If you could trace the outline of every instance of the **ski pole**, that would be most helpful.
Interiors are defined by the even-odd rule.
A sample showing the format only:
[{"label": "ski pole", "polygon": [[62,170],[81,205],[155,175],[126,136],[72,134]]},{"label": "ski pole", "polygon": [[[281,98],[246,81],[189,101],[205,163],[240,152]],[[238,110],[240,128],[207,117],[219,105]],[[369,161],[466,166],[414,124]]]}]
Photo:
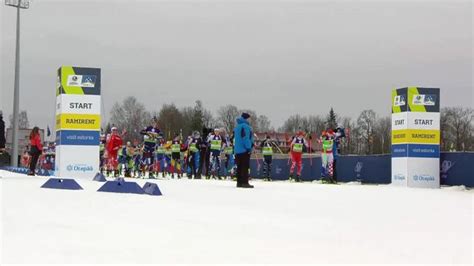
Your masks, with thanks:
[{"label": "ski pole", "polygon": [[254,150],[254,154],[256,159],[257,165],[258,170],[260,168],[260,164],[259,159],[257,155],[256,150]]},{"label": "ski pole", "polygon": [[312,150],[311,144],[312,140],[311,134],[310,132],[309,141],[309,148],[310,164],[311,168],[312,166],[312,152],[311,154]]},{"label": "ski pole", "polygon": [[282,151],[276,142],[275,141],[271,141],[273,142],[269,142],[282,154],[284,153]]},{"label": "ski pole", "polygon": [[290,146],[288,154],[288,158],[287,165],[289,166],[290,165],[291,155],[291,150],[292,148],[290,143]]},{"label": "ski pole", "polygon": [[[255,147],[253,151],[257,162],[257,166],[258,170],[260,168],[260,164],[257,154]],[[256,134],[254,132],[254,135],[255,139],[259,140],[258,139],[258,138]]]}]

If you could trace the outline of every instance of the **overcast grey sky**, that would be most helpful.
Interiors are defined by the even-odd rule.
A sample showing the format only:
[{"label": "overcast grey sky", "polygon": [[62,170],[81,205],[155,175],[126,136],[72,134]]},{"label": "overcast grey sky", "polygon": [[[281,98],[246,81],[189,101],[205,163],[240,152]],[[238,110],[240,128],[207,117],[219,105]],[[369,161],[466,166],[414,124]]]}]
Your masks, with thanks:
[{"label": "overcast grey sky", "polygon": [[[269,117],[273,126],[279,127],[287,117],[293,114],[326,114],[332,105],[340,115],[355,117],[364,109],[373,109],[381,115],[389,115],[391,89],[396,87],[419,86],[441,88],[441,106],[473,106],[473,9],[471,1],[222,1],[57,1],[35,0],[30,9],[22,12],[21,99],[20,109],[27,109],[31,125],[54,126],[54,113],[56,70],[62,65],[102,67],[102,90],[107,119],[113,103],[133,94],[151,110],[159,110],[162,104],[174,102],[178,107],[191,106],[196,99],[201,99],[206,107],[214,112],[221,105],[234,104],[241,108],[249,108]],[[0,107],[6,118],[12,112],[15,34],[15,9],[1,5],[1,74]]]}]

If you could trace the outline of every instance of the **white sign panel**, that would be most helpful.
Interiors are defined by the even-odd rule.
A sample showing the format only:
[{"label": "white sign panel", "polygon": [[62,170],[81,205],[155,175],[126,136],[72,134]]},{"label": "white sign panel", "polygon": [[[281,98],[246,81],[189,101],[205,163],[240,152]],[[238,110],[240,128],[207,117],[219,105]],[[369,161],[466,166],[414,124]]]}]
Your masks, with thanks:
[{"label": "white sign panel", "polygon": [[398,130],[407,129],[408,127],[408,113],[406,112],[402,112],[404,113],[400,113],[392,114],[392,131],[394,130]]},{"label": "white sign panel", "polygon": [[[99,147],[95,146],[87,146],[61,145],[56,147],[56,154],[59,161],[56,164],[57,169],[55,174],[56,176],[76,178],[77,177],[92,178],[99,170]],[[93,154],[97,156],[89,156]]]},{"label": "white sign panel", "polygon": [[74,114],[78,113],[83,114],[100,114],[101,108],[101,100],[100,95],[83,95],[65,94],[61,94],[57,96],[56,107],[56,114],[66,113],[70,114]]},{"label": "white sign panel", "polygon": [[430,112],[419,112],[417,113],[408,113],[408,128],[411,129],[432,130],[439,130],[440,128],[440,113]]},{"label": "white sign panel", "polygon": [[391,169],[392,176],[391,181],[392,179],[392,184],[397,185],[403,186],[407,186],[408,174],[408,168],[407,166],[408,162],[408,158],[406,157],[401,157],[399,158],[392,158],[392,162]]},{"label": "white sign panel", "polygon": [[408,179],[408,187],[433,188],[439,188],[440,184],[440,163],[439,159],[429,158],[410,158],[409,164]]}]

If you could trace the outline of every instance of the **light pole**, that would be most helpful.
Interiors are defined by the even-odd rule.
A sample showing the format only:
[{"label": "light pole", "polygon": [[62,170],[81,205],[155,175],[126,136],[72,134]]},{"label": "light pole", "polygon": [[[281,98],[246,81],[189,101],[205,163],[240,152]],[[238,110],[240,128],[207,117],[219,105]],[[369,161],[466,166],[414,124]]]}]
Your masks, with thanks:
[{"label": "light pole", "polygon": [[15,67],[14,94],[13,111],[13,129],[12,140],[13,148],[11,160],[11,165],[15,167],[18,166],[18,151],[19,121],[19,90],[20,68],[20,9],[28,9],[30,4],[30,0],[5,0],[5,5],[10,6],[17,8],[17,13],[16,36],[16,44]]}]

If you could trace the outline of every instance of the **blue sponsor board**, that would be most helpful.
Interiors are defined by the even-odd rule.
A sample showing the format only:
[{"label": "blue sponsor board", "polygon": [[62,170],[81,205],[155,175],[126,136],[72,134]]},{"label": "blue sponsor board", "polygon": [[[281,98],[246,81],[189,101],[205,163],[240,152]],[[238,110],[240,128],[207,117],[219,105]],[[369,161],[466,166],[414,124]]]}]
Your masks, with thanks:
[{"label": "blue sponsor board", "polygon": [[56,141],[57,145],[71,145],[92,146],[98,146],[100,142],[100,131],[74,130],[61,130],[56,132]]},{"label": "blue sponsor board", "polygon": [[[385,155],[355,156],[344,155],[338,157],[337,167],[338,182],[349,182],[359,180],[365,183],[386,184],[391,184],[391,154]],[[474,187],[474,156],[474,152],[463,152],[449,153],[445,152],[440,154],[440,164],[441,184],[446,185],[464,185],[470,187]],[[303,159],[304,167],[302,173],[302,179],[306,181],[319,180],[320,176],[321,158],[316,156],[312,161],[312,164],[308,158]],[[289,175],[289,170],[290,166],[287,159],[274,159],[272,163],[272,170],[271,175],[273,180],[287,180]],[[262,162],[252,159],[251,162],[251,176],[254,178],[261,178]],[[419,175],[416,177],[420,182],[432,180],[430,176]],[[398,174],[395,179],[406,180],[407,177],[402,174]]]},{"label": "blue sponsor board", "polygon": [[392,157],[408,157],[408,144],[395,144],[397,145],[392,145],[391,149]]},{"label": "blue sponsor board", "polygon": [[421,144],[398,144],[396,145],[392,145],[392,157],[406,157],[427,158],[439,158],[440,152],[439,145]]},{"label": "blue sponsor board", "polygon": [[439,145],[419,144],[409,144],[408,147],[408,157],[427,158],[439,158],[440,156],[440,152]]},{"label": "blue sponsor board", "polygon": [[474,187],[474,152],[447,152],[441,153],[440,162],[440,180],[442,185],[464,185],[470,187]]}]

